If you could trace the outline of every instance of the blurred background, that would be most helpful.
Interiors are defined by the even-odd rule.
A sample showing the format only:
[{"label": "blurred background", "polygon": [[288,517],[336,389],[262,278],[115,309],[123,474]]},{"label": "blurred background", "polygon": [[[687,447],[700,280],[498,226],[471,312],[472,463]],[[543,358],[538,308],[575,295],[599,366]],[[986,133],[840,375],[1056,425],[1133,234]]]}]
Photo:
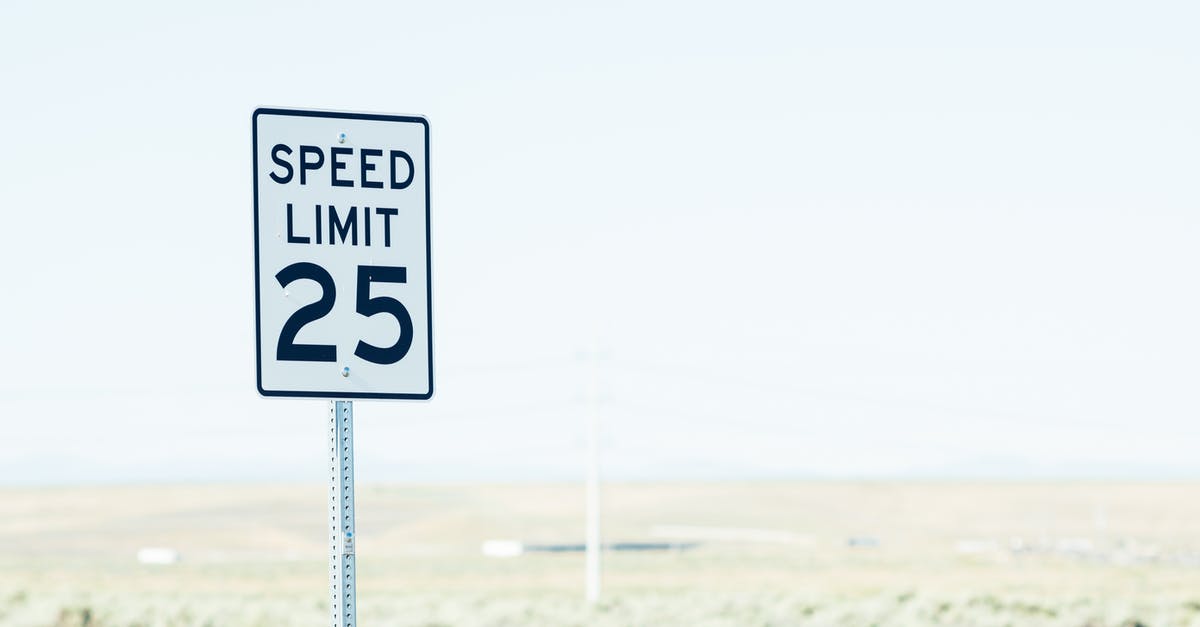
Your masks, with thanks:
[{"label": "blurred background", "polygon": [[[361,560],[360,618],[382,624],[1070,624],[1200,624],[1196,496],[1200,294],[1192,286],[1200,233],[1197,5],[1184,2],[1015,2],[995,3],[302,3],[26,3],[0,7],[3,220],[0,407],[10,431],[0,458],[0,625],[318,625],[323,619],[324,402],[260,399],[254,388],[250,113],[258,105],[424,114],[431,122],[436,394],[430,403],[356,403],[361,551],[380,561]],[[687,543],[664,554],[613,555],[600,608],[581,604],[582,560],[576,553],[487,559],[478,549],[489,538],[565,544],[581,540],[586,415],[599,415],[606,540]],[[137,563],[136,550],[160,545],[179,553],[161,569]]]}]

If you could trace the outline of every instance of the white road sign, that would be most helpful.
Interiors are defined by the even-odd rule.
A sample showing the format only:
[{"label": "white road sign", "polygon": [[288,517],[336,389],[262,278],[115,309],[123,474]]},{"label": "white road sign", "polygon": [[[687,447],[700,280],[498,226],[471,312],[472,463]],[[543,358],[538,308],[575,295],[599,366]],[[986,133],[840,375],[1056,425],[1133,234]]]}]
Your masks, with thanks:
[{"label": "white road sign", "polygon": [[429,133],[427,120],[419,117],[262,108],[253,113],[257,388],[264,396],[397,399],[430,399],[433,389],[429,207]]}]

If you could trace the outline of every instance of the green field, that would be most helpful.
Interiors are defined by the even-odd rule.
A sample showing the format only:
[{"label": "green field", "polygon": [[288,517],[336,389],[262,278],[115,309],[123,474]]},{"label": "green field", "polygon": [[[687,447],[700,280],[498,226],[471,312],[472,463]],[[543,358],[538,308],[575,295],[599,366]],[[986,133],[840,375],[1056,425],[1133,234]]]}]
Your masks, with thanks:
[{"label": "green field", "polygon": [[[501,560],[480,553],[483,540],[505,538],[544,543],[581,541],[583,489],[572,485],[428,486],[361,484],[358,489],[358,619],[364,627],[391,625],[977,625],[1158,626],[1200,625],[1200,484],[1041,483],[753,483],[609,484],[604,490],[605,541],[668,541],[681,531],[709,538],[690,550],[605,555],[603,600],[594,608],[582,603],[582,554],[529,554]],[[7,489],[0,493],[0,626],[317,626],[326,624],[324,485]],[[138,548],[159,546],[179,550],[181,562],[153,567],[136,562]]]}]

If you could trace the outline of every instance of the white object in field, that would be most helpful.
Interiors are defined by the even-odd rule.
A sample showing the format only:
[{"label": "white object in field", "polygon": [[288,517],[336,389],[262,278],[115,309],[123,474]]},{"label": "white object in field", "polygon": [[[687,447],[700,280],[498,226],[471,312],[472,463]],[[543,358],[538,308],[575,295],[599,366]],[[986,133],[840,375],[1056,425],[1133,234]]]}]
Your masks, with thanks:
[{"label": "white object in field", "polygon": [[586,494],[585,567],[585,598],[588,603],[595,603],[600,596],[601,542],[600,536],[599,455],[599,408],[598,371],[597,355],[593,354],[590,406],[587,411]]},{"label": "white object in field", "polygon": [[1095,552],[1095,546],[1091,539],[1075,537],[1076,538],[1062,538],[1056,541],[1054,546],[1055,552],[1062,554],[1088,555]]},{"label": "white object in field", "polygon": [[959,539],[954,545],[956,552],[963,555],[986,555],[999,553],[1000,547],[996,541],[984,539]]},{"label": "white object in field", "polygon": [[257,388],[263,396],[429,400],[433,392],[429,199],[429,127],[423,117],[283,109],[257,109],[253,115],[253,156]]},{"label": "white object in field", "polygon": [[137,559],[139,563],[151,565],[168,565],[180,562],[180,556],[179,552],[173,549],[160,547],[146,547],[138,550],[137,555]]},{"label": "white object in field", "polygon": [[721,542],[795,544],[812,544],[813,537],[782,530],[753,528],[735,528],[681,525],[657,525],[652,527],[650,532],[653,537],[679,540]]},{"label": "white object in field", "polygon": [[353,411],[353,403],[349,401],[330,401],[329,442],[331,475],[329,516],[331,615],[333,627],[352,627],[355,623],[356,603],[354,537],[355,525],[354,500]]},{"label": "white object in field", "polygon": [[524,546],[522,542],[511,540],[488,540],[482,543],[481,551],[484,556],[498,558],[507,558],[516,557],[522,555],[524,551]]}]

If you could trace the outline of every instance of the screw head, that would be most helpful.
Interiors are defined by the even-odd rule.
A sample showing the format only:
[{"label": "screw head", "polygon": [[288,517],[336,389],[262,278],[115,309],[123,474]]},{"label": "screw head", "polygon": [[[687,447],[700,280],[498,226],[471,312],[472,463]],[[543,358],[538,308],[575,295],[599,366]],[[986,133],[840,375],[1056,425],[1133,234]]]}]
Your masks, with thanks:
[{"label": "screw head", "polygon": [[340,144],[344,144],[348,135],[344,132],[340,132],[338,136],[338,143]]},{"label": "screw head", "polygon": [[342,377],[348,377],[350,373],[350,368],[347,366],[342,368],[341,373]]}]

